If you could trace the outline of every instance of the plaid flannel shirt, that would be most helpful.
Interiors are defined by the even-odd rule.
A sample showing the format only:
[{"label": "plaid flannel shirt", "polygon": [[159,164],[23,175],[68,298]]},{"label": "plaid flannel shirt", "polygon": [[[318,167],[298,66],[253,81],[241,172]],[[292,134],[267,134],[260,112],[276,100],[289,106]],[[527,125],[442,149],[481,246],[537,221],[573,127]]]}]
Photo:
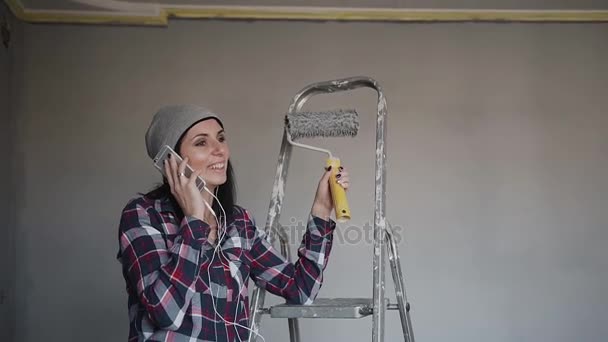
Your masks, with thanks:
[{"label": "plaid flannel shirt", "polygon": [[170,200],[153,200],[143,197],[138,197],[127,204],[122,213],[119,230],[119,256],[127,288],[130,325],[129,341],[231,341],[246,340],[250,334],[248,330],[226,322],[234,322],[249,328],[249,310],[248,289],[249,277],[270,292],[285,298],[288,303],[305,304],[311,303],[317,295],[322,284],[322,273],[327,263],[333,240],[334,220],[326,221],[311,215],[298,252],[299,259],[294,264],[289,262],[267,241],[265,232],[256,228],[253,219],[245,209],[238,207],[227,223],[226,236],[219,242],[223,253],[213,254],[214,247],[207,240],[209,225],[194,217],[179,217]]}]

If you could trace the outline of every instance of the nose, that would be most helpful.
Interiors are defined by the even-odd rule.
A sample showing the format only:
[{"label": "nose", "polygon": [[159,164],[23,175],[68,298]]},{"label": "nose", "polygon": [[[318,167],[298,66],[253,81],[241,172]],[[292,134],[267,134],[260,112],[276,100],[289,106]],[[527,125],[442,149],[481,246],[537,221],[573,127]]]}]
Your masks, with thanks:
[{"label": "nose", "polygon": [[212,152],[215,156],[216,155],[222,156],[225,152],[225,145],[218,141],[214,141],[213,144],[213,148]]}]

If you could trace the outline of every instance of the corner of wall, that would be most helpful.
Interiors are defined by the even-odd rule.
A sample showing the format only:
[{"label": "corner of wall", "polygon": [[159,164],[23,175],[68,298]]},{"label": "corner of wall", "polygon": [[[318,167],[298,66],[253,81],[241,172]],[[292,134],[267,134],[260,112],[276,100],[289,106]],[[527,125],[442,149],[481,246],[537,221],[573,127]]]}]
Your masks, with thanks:
[{"label": "corner of wall", "polygon": [[14,179],[16,167],[20,163],[17,158],[15,133],[14,129],[16,125],[15,98],[16,94],[14,85],[17,79],[15,70],[22,44],[18,39],[23,39],[22,32],[22,23],[13,14],[4,2],[0,2],[0,128],[0,135],[2,140],[0,144],[0,153],[5,156],[9,163],[2,163],[3,167],[0,171],[0,185],[2,196],[0,200],[0,214],[4,217],[0,231],[5,247],[0,251],[0,255],[3,259],[0,263],[0,272],[6,276],[0,282],[0,341],[16,341],[16,280],[14,276],[16,268],[16,249],[17,211],[16,200],[17,196]]}]

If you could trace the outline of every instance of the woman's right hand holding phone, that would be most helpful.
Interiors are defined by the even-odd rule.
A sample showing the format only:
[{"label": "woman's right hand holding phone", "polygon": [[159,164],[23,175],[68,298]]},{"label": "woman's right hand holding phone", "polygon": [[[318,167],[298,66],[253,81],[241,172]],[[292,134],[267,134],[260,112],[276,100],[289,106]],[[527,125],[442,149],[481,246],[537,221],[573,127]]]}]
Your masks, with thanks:
[{"label": "woman's right hand holding phone", "polygon": [[177,160],[170,154],[164,166],[171,192],[181,207],[184,215],[197,218],[207,223],[211,229],[207,237],[208,241],[213,244],[217,237],[217,225],[205,221],[205,214],[207,210],[204,201],[203,195],[196,185],[196,180],[202,170],[196,170],[188,178],[184,173],[188,160],[187,156],[178,166]]},{"label": "woman's right hand holding phone", "polygon": [[172,193],[182,209],[185,216],[192,216],[204,221],[205,217],[206,208],[202,194],[196,186],[196,179],[200,174],[202,170],[195,170],[189,178],[184,173],[188,160],[187,156],[179,165],[177,159],[170,153],[164,164],[165,172]]}]

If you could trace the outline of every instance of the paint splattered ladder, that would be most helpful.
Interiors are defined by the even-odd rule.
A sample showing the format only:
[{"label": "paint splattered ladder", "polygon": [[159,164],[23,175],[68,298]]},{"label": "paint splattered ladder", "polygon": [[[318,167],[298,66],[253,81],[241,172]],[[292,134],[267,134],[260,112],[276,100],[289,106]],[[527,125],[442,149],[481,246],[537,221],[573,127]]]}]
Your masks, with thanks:
[{"label": "paint splattered ladder", "polygon": [[[367,77],[354,77],[317,83],[307,86],[295,95],[289,108],[289,114],[298,113],[306,101],[314,95],[332,93],[366,87],[374,89],[378,92],[376,139],[375,188],[374,242],[373,267],[373,298],[351,298],[317,299],[310,305],[291,305],[285,304],[264,308],[265,289],[257,287],[253,293],[251,305],[251,328],[255,331],[259,330],[262,315],[268,314],[273,318],[288,318],[291,342],[301,342],[297,318],[356,319],[372,315],[372,342],[384,342],[385,310],[399,310],[401,322],[405,342],[414,342],[414,338],[409,311],[410,307],[407,303],[403,276],[396,243],[390,224],[385,218],[386,160],[385,143],[386,131],[385,118],[387,114],[386,101],[379,85],[375,80]],[[265,230],[271,242],[278,235],[282,253],[287,259],[291,259],[288,236],[284,228],[279,222],[292,146],[288,139],[286,128],[282,142]],[[390,303],[385,296],[385,253],[388,255],[396,294],[396,303]],[[250,334],[249,342],[256,341],[257,334]]]}]

